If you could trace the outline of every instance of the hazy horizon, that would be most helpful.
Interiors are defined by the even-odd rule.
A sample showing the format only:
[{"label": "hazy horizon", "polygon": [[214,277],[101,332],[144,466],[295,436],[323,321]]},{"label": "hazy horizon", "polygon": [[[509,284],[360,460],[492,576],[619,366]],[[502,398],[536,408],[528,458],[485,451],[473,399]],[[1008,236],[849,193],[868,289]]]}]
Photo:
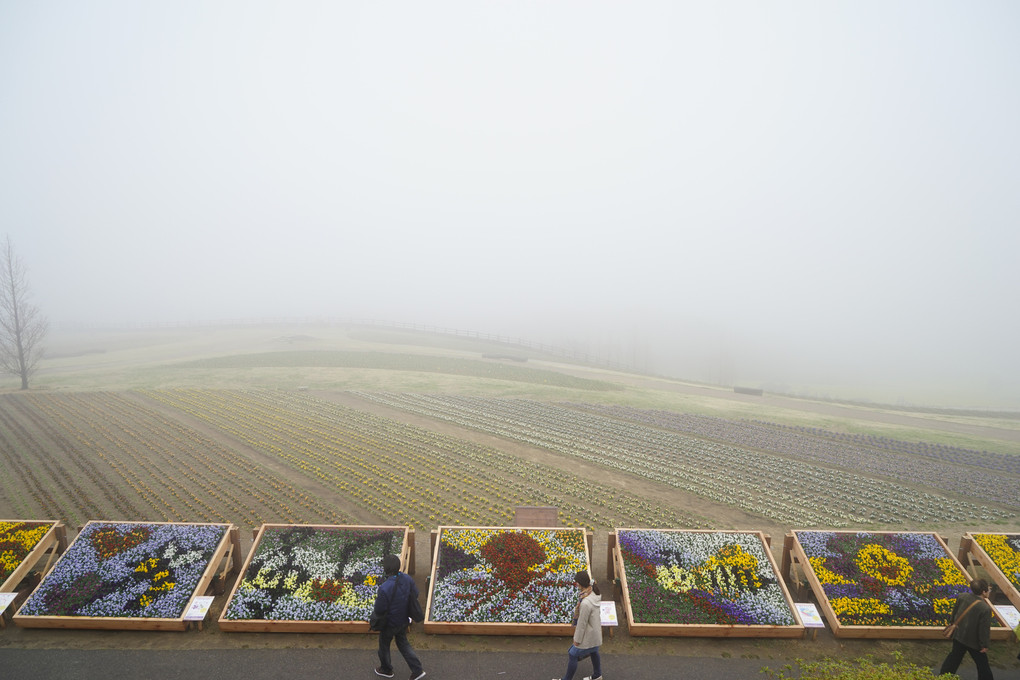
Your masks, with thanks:
[{"label": "hazy horizon", "polygon": [[924,404],[1020,409],[1020,267],[1020,125],[1020,6],[1010,2],[632,3],[189,2],[148,4],[114,1],[31,3],[0,1],[0,223],[28,269],[35,302],[57,327],[271,317],[371,318],[455,327],[583,348],[647,370],[700,380]]}]

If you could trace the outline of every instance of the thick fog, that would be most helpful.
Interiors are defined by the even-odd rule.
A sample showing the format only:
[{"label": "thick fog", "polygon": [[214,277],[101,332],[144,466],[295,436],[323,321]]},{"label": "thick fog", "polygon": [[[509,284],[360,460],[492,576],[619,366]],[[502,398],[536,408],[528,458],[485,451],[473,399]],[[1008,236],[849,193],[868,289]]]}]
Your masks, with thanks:
[{"label": "thick fog", "polygon": [[0,0],[0,225],[29,269],[35,300],[57,329],[83,323],[126,324],[273,317],[363,317],[449,326],[577,347],[645,369],[703,380],[927,403],[1020,407],[1020,39],[1020,5],[1014,2],[441,2],[28,2]]}]

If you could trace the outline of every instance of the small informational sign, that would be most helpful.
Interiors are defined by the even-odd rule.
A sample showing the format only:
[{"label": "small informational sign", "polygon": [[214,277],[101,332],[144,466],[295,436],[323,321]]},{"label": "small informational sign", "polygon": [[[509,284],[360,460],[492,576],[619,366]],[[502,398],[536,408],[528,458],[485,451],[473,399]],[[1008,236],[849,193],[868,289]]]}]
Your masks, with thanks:
[{"label": "small informational sign", "polygon": [[803,621],[805,627],[814,628],[824,628],[825,625],[820,613],[814,603],[794,603]]},{"label": "small informational sign", "polygon": [[5,593],[0,593],[0,614],[5,613],[7,609],[17,597],[17,593],[13,592],[9,592]]},{"label": "small informational sign", "polygon": [[995,605],[996,612],[1003,621],[1005,621],[1008,627],[1016,631],[1018,626],[1020,626],[1020,612],[1014,605]]},{"label": "small informational sign", "polygon": [[601,615],[601,624],[604,626],[618,626],[618,620],[615,602],[610,601],[608,602],[604,601],[600,603]]},{"label": "small informational sign", "polygon": [[184,615],[184,620],[189,621],[204,621],[214,599],[214,596],[198,596],[194,598],[188,612]]}]

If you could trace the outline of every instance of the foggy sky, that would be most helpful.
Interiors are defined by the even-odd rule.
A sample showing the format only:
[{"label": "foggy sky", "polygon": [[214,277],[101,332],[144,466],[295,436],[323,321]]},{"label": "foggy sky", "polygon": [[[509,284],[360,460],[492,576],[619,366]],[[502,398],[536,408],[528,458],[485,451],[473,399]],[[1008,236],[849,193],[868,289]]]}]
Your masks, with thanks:
[{"label": "foggy sky", "polygon": [[1020,404],[1020,268],[1020,40],[1020,5],[1014,2],[341,2],[0,2],[0,232],[9,234],[28,269],[36,301],[54,324],[195,321],[268,316],[368,317],[452,326],[552,342],[581,344],[693,378],[764,384],[894,382],[918,387],[967,383],[972,402]]}]

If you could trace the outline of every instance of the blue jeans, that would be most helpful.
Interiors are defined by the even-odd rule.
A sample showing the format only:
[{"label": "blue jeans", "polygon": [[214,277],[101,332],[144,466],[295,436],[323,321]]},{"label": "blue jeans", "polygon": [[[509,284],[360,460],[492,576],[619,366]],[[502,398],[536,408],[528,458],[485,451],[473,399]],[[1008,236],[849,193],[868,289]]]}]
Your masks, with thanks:
[{"label": "blue jeans", "polygon": [[592,661],[593,670],[592,677],[597,678],[601,677],[601,664],[598,646],[585,649],[581,649],[571,645],[568,654],[568,664],[567,671],[561,680],[572,680],[577,668],[579,661],[590,656]]},{"label": "blue jeans", "polygon": [[420,661],[416,655],[407,638],[407,625],[397,629],[386,627],[379,634],[379,642],[378,655],[380,662],[381,670],[388,673],[393,673],[390,650],[391,641],[395,639],[397,648],[410,668],[413,677],[420,675],[423,669]]}]

